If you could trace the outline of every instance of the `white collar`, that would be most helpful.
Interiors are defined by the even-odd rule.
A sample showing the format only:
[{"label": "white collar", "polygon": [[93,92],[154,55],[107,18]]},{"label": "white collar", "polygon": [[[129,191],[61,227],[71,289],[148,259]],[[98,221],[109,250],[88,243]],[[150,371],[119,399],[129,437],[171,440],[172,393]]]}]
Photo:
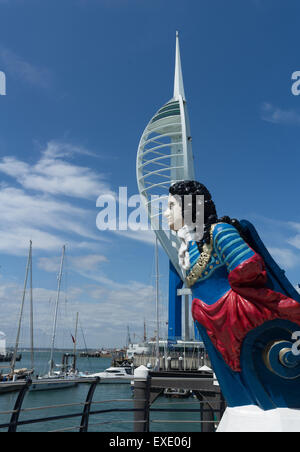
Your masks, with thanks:
[{"label": "white collar", "polygon": [[182,269],[186,271],[190,269],[191,265],[190,262],[190,258],[188,250],[188,246],[189,242],[196,241],[200,241],[201,237],[199,239],[199,234],[196,233],[195,229],[193,229],[189,226],[188,225],[184,225],[177,233],[177,234],[181,241],[182,242],[180,248],[178,252],[179,263]]}]

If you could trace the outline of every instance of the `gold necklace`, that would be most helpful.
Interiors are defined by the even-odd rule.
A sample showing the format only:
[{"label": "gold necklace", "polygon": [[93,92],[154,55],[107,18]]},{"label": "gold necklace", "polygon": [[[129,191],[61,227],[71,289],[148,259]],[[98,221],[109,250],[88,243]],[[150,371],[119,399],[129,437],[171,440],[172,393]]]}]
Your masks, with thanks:
[{"label": "gold necklace", "polygon": [[203,247],[203,250],[199,258],[190,273],[186,278],[186,284],[189,288],[193,286],[202,275],[203,272],[206,268],[211,258],[211,257],[213,250],[213,232],[216,225],[216,224],[211,226],[210,233],[210,242],[209,244],[205,243]]}]

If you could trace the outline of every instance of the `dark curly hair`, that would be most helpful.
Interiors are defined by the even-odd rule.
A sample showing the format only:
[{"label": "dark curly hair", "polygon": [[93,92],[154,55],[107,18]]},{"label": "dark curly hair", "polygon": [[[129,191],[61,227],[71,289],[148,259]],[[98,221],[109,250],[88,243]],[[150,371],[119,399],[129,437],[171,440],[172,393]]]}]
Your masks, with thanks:
[{"label": "dark curly hair", "polygon": [[184,196],[188,195],[192,195],[192,217],[194,224],[196,220],[196,196],[200,195],[204,196],[204,234],[202,239],[198,242],[197,242],[200,254],[203,250],[204,243],[210,244],[210,232],[212,224],[221,223],[227,223],[235,227],[242,236],[242,228],[238,220],[225,216],[219,219],[218,218],[216,208],[209,191],[204,185],[196,181],[185,180],[177,182],[170,187],[169,192],[172,196],[177,196],[181,197],[182,213],[184,219]]}]

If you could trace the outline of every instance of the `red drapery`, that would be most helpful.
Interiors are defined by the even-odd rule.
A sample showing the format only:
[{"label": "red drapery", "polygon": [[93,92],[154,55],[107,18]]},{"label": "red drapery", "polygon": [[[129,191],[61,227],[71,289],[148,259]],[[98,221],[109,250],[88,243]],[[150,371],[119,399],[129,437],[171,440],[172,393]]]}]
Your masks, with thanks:
[{"label": "red drapery", "polygon": [[222,355],[226,363],[235,371],[241,371],[240,364],[240,354],[242,343],[247,333],[267,321],[277,319],[286,319],[300,324],[300,304],[296,301],[266,287],[267,277],[264,260],[256,254],[229,273],[229,281],[231,288],[222,298],[212,305],[208,305],[198,299],[193,300],[192,313],[194,319],[204,326],[213,344]]}]

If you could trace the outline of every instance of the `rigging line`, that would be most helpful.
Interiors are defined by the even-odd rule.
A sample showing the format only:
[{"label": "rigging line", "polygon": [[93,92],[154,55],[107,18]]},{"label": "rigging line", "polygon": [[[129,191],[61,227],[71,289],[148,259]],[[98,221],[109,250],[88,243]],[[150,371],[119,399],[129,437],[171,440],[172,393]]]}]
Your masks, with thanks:
[{"label": "rigging line", "polygon": [[12,359],[11,362],[11,374],[14,375],[15,368],[17,355],[20,339],[22,320],[24,309],[26,295],[28,278],[29,274],[30,266],[30,260],[32,243],[30,240],[30,246],[27,263],[26,267],[26,271],[24,285],[22,299],[19,317],[19,318],[16,341]]},{"label": "rigging line", "polygon": [[[153,253],[152,256],[152,261],[150,273],[148,279],[148,283],[151,288],[154,289],[153,280],[154,275],[155,257],[155,253]],[[154,295],[154,291],[153,289],[153,294],[150,295],[150,301],[149,305],[147,302],[147,306],[152,306],[152,300]],[[148,331],[148,337],[150,337],[154,334],[150,334],[149,329]],[[148,325],[153,323],[152,321],[148,319]]]},{"label": "rigging line", "polygon": [[84,343],[85,349],[86,354],[87,354],[88,364],[90,371],[94,370],[92,368],[91,361],[88,355],[88,350],[86,342],[84,333],[83,328],[81,324],[80,318],[79,321],[79,325],[82,335]]},{"label": "rigging line", "polygon": [[[64,319],[69,319],[72,315],[73,317],[73,313],[70,309],[69,298],[68,299],[69,287],[69,257],[68,253],[65,253],[64,268],[64,270],[62,282],[64,293]],[[68,346],[70,338],[71,338],[72,334],[71,330],[69,326],[66,326],[68,327],[64,329],[63,341],[64,347],[69,348]],[[66,332],[68,332],[68,337],[66,345],[65,343],[65,336]]]},{"label": "rigging line", "polygon": [[32,248],[31,246],[30,261],[30,338],[31,358],[31,368],[33,371],[34,367],[34,325],[33,327],[34,322],[33,301],[33,273],[32,252]]}]

